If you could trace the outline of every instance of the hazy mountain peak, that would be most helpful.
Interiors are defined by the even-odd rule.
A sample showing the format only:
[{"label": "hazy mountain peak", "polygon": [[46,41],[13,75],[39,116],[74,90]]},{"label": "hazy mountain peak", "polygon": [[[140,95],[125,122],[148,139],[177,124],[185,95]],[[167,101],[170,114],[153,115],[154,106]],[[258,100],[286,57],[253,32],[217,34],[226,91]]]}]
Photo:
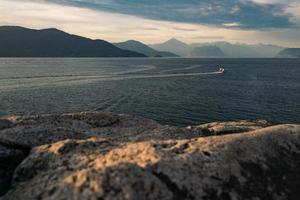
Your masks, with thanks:
[{"label": "hazy mountain peak", "polygon": [[191,52],[191,56],[195,57],[214,58],[222,57],[226,57],[226,56],[222,50],[218,47],[215,45],[211,45],[209,46],[205,46],[199,47],[193,48],[195,49]]},{"label": "hazy mountain peak", "polygon": [[119,42],[122,43],[130,43],[143,44],[142,42],[135,40],[128,40],[124,42]]},{"label": "hazy mountain peak", "polygon": [[172,38],[167,41],[163,43],[159,44],[149,45],[153,48],[159,51],[167,51],[172,52],[178,55],[183,56],[187,56],[190,52],[192,50],[190,46],[187,44],[181,41],[174,38]]},{"label": "hazy mountain peak", "polygon": [[175,38],[172,38],[163,43],[167,44],[165,43],[175,44],[184,45],[188,46],[189,45]]},{"label": "hazy mountain peak", "polygon": [[129,50],[141,53],[146,55],[150,57],[178,57],[178,56],[172,53],[168,52],[164,52],[158,51],[152,48],[141,42],[134,40],[128,40],[128,41],[116,43],[113,44],[116,46],[122,49]]},{"label": "hazy mountain peak", "polygon": [[214,45],[218,47],[229,57],[243,58],[244,57],[275,57],[278,53],[280,51],[284,48],[279,46],[274,45],[258,44],[251,44],[235,43],[231,43],[224,41],[218,41],[216,42],[196,43],[190,44],[190,46],[195,47],[193,48],[198,47],[210,45]]},{"label": "hazy mountain peak", "polygon": [[286,48],[284,49],[278,53],[277,57],[290,58],[300,58],[300,48]]}]

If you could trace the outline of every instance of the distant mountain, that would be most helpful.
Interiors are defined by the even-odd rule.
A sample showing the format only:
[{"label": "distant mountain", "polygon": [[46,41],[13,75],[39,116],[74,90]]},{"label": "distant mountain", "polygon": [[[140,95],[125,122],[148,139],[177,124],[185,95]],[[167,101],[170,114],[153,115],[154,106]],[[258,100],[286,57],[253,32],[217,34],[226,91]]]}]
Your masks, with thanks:
[{"label": "distant mountain", "polygon": [[300,58],[300,48],[287,48],[283,50],[278,53],[277,57],[290,58]]},{"label": "distant mountain", "polygon": [[235,44],[233,44],[225,42],[220,42],[214,45],[218,46],[228,57],[237,58],[239,58],[244,57],[242,58],[257,57],[264,57],[251,48],[245,45]]},{"label": "distant mountain", "polygon": [[179,57],[178,55],[168,52],[159,51],[155,50],[152,48],[138,41],[133,40],[129,40],[129,41],[119,43],[115,43],[113,44],[119,48],[132,51],[138,52],[150,57]]},{"label": "distant mountain", "polygon": [[173,38],[165,42],[160,44],[156,44],[150,45],[148,45],[156,50],[161,51],[166,51],[174,53],[181,56],[188,56],[189,54],[193,49],[189,45],[178,40]]},{"label": "distant mountain", "polygon": [[213,42],[211,43],[205,43],[191,44],[191,46],[198,47],[204,46],[213,45],[221,49],[227,56],[228,57],[237,58],[246,57],[244,58],[253,57],[262,57],[262,56],[251,48],[247,46],[238,44],[233,44],[226,42]]},{"label": "distant mountain", "polygon": [[275,57],[278,53],[284,49],[284,47],[279,46],[275,45],[261,44],[257,44],[253,45],[246,45],[255,51],[260,55],[263,57]]},{"label": "distant mountain", "polygon": [[154,49],[172,52],[182,56],[195,56],[194,48],[198,47],[209,46],[215,46],[219,48],[227,57],[238,58],[252,58],[271,57],[275,57],[280,51],[284,49],[284,47],[274,45],[258,44],[253,45],[243,44],[232,44],[228,42],[224,42],[222,41],[218,42],[204,43],[199,43],[187,44],[176,39],[172,39],[160,44],[149,45]]},{"label": "distant mountain", "polygon": [[211,58],[215,58],[226,57],[226,56],[222,50],[219,47],[215,46],[203,46],[201,47],[197,47],[192,51],[190,55],[193,57],[198,57]]},{"label": "distant mountain", "polygon": [[94,40],[74,35],[72,35],[56,29],[35,30],[21,27],[3,26],[0,29],[0,57],[146,57],[144,54],[122,49],[116,47],[110,43],[103,40]]},{"label": "distant mountain", "polygon": [[211,43],[204,43],[192,44],[190,45],[194,47],[201,46],[214,45],[220,48],[228,57],[237,58],[251,58],[270,57],[275,57],[284,47],[277,46],[275,45],[257,44],[253,45],[243,44],[233,44],[226,42],[213,42]]}]

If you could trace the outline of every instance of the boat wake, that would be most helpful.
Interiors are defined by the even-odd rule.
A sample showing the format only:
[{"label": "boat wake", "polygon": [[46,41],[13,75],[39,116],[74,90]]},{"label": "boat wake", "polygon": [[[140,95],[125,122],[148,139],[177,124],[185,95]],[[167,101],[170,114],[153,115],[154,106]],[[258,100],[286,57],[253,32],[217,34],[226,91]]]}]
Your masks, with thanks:
[{"label": "boat wake", "polygon": [[224,72],[218,71],[213,71],[215,72],[210,72],[192,73],[182,73],[166,74],[162,74],[144,75],[130,76],[116,77],[112,77],[111,80],[117,80],[134,79],[142,79],[159,78],[163,78],[180,77],[197,76],[208,75],[221,74]]},{"label": "boat wake", "polygon": [[[105,76],[89,76],[88,75],[88,80],[110,81],[115,80],[119,80],[138,79],[144,79],[159,78],[163,78],[182,77],[194,76],[213,75],[221,74],[224,72],[219,71],[216,71],[212,72],[208,72],[190,73],[182,73],[164,74],[158,74],[140,75],[129,75],[125,76],[122,74],[123,75]],[[77,79],[79,81],[83,79],[86,79],[87,77],[83,76],[85,77],[78,76],[76,80],[76,78],[72,79],[72,81],[76,81]]]},{"label": "boat wake", "polygon": [[[155,71],[149,73],[148,71],[156,69],[156,67],[151,65],[147,66],[143,66],[143,68],[135,69],[131,69],[120,72],[95,75],[87,74],[70,74],[58,75],[32,76],[14,77],[0,78],[0,90],[16,90],[24,88],[29,88],[58,86],[75,85],[86,84],[95,82],[100,81],[128,80],[133,79],[144,79],[165,78],[186,77],[223,74],[223,71],[204,72],[182,73],[164,73],[168,70],[155,72]],[[189,67],[180,69],[181,70],[185,69],[186,70],[195,68],[200,66],[199,65],[194,65]],[[173,72],[180,70],[174,69]],[[139,73],[142,72],[147,72],[148,73]]]},{"label": "boat wake", "polygon": [[[95,77],[95,75],[88,74],[52,74],[48,75],[43,75],[27,76],[23,76],[5,77],[0,77],[0,80],[5,80],[12,79],[10,80],[27,79],[37,79],[56,78],[60,78],[79,77]],[[156,66],[150,65],[145,65],[141,66],[137,66],[140,68],[136,69],[131,69],[120,72],[104,73],[100,75],[96,75],[98,77],[104,77],[102,78],[117,76],[123,75],[136,73],[143,72],[151,70],[156,69]]]},{"label": "boat wake", "polygon": [[141,66],[137,66],[139,67],[138,69],[126,70],[121,72],[111,73],[111,75],[121,75],[135,73],[143,72],[148,71],[155,69],[156,69],[156,66],[152,65],[145,65]]},{"label": "boat wake", "polygon": [[193,69],[201,67],[203,65],[193,65],[186,67],[182,68],[174,69],[165,70],[161,71],[162,73],[171,72],[180,71],[184,71]]}]

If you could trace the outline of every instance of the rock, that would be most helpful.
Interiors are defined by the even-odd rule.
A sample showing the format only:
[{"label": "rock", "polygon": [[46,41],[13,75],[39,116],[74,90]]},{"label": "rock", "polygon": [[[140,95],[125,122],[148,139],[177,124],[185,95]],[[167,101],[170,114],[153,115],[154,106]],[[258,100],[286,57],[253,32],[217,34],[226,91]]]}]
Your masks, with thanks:
[{"label": "rock", "polygon": [[0,196],[6,192],[10,187],[11,178],[13,174],[14,169],[16,168],[25,157],[26,156],[21,150],[15,149],[11,149],[0,145]]},{"label": "rock", "polygon": [[[9,192],[2,197],[3,200],[10,199],[215,199],[295,199],[299,194],[298,190],[300,177],[299,148],[299,125],[289,125],[273,126],[265,120],[246,120],[235,122],[218,122],[202,125],[183,128],[161,125],[152,120],[123,114],[105,113],[94,112],[57,115],[45,115],[21,117],[11,117],[0,120],[0,124],[7,124],[0,127],[0,195],[10,188]],[[19,165],[15,171],[12,186],[10,184],[13,172],[17,165]],[[34,148],[26,159],[20,164],[31,148]],[[202,137],[207,135],[219,135],[211,137]],[[223,134],[237,133],[231,136]]]},{"label": "rock", "polygon": [[[4,125],[5,129],[0,130],[0,145],[9,149],[15,149],[20,151],[27,155],[32,147],[55,142],[67,139],[83,139],[95,136],[99,137],[112,139],[117,138],[123,142],[130,141],[149,140],[147,139],[154,138],[168,137],[171,135],[175,137],[177,136],[178,128],[175,127],[163,126],[152,120],[132,116],[123,114],[105,113],[80,113],[57,115],[18,116],[1,119]],[[12,164],[8,165],[6,170],[1,170],[1,175],[0,188],[9,188],[12,173],[19,163],[19,159],[16,164]]]},{"label": "rock", "polygon": [[122,138],[125,140],[143,141],[151,139],[169,139],[190,138],[208,135],[218,135],[232,133],[249,131],[265,127],[271,124],[263,120],[231,122],[218,122],[197,126],[191,126],[187,128],[181,128],[169,126],[163,126],[152,120],[134,116],[122,114],[91,112],[81,112],[83,113],[78,113],[58,115],[43,115],[16,117],[10,117],[2,120],[8,124],[5,129],[0,130],[0,144],[10,145],[26,148],[30,148],[59,141],[66,139],[83,139],[95,136],[99,136],[112,139],[117,138]]},{"label": "rock", "polygon": [[239,120],[241,121],[223,122],[216,122],[194,126],[189,126],[186,128],[192,131],[199,131],[204,135],[222,135],[227,134],[238,133],[256,130],[258,129],[267,127],[272,125],[271,123],[265,120]]},{"label": "rock", "polygon": [[299,199],[300,195],[300,125],[278,125],[242,133],[218,136],[202,137],[190,136],[184,133],[180,136],[179,131],[176,138],[158,137],[152,140],[134,140],[114,137],[114,139],[99,137],[78,140],[70,139],[51,144],[35,147],[27,158],[19,165],[14,174],[12,189],[1,199],[5,200],[24,199],[104,199],[238,199]]},{"label": "rock", "polygon": [[0,143],[13,143],[13,144],[30,148],[41,145],[55,142],[66,139],[82,139],[97,135],[104,137],[126,137],[130,135],[137,135],[147,131],[162,127],[162,126],[152,120],[145,119],[122,114],[104,113],[81,113],[57,115],[43,115],[19,117],[13,117],[9,118],[14,124],[13,128],[8,128],[0,131]]},{"label": "rock", "polygon": [[[142,135],[143,132],[147,132],[149,139],[151,136],[151,130],[158,128],[162,126],[152,120],[145,119],[128,115],[109,113],[84,113],[80,113],[57,115],[16,116],[10,117],[4,119],[0,119],[0,149],[2,157],[0,157],[0,197],[10,186],[10,181],[12,177],[12,174],[17,165],[22,161],[29,152],[32,147],[55,142],[67,139],[82,139],[96,136],[110,138],[118,137],[128,141],[130,135],[137,140],[140,137],[133,137],[137,135]],[[16,157],[21,158],[14,160],[17,162],[11,162],[5,163],[5,160]],[[20,153],[25,155],[18,157]]]},{"label": "rock", "polygon": [[12,127],[13,125],[14,124],[10,121],[6,119],[0,119],[0,130]]},{"label": "rock", "polygon": [[4,141],[9,144],[9,142],[23,146],[31,147],[54,142],[66,139],[81,139],[93,136],[98,136],[111,138],[118,137],[118,138],[123,137],[127,139],[128,137],[144,139],[151,139],[153,136],[170,138],[179,137],[186,137],[188,134],[191,137],[202,135],[216,135],[249,131],[272,125],[264,120],[249,121],[245,120],[236,122],[218,122],[196,126],[191,126],[187,128],[180,128],[168,126],[163,126],[152,120],[142,118],[123,114],[105,113],[92,112],[88,113],[82,112],[84,113],[80,113],[57,115],[42,115],[19,117],[11,117],[7,119],[3,119],[10,125],[4,130],[0,131],[0,143]]}]

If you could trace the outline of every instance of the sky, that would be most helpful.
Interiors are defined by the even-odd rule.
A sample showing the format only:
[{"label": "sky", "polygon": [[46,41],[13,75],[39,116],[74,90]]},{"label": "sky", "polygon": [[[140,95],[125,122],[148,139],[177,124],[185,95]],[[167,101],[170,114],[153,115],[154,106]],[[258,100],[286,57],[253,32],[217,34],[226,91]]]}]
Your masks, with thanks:
[{"label": "sky", "polygon": [[0,0],[0,25],[12,25],[21,26],[38,29],[49,28],[57,28],[67,32],[95,39],[103,39],[112,42],[118,42],[132,39],[141,41],[148,44],[160,43],[172,38],[176,38],[187,43],[197,43],[204,42],[225,41],[233,43],[246,43],[250,44],[261,43],[279,45],[287,47],[300,47],[300,0]]}]

